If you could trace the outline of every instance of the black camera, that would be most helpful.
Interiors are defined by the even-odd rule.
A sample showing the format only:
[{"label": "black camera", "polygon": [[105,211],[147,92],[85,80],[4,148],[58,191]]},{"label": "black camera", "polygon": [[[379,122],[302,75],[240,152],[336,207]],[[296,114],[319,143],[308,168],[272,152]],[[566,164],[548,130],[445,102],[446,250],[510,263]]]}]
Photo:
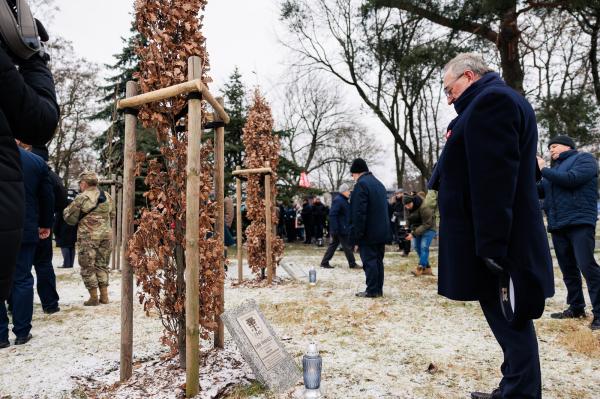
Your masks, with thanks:
[{"label": "black camera", "polygon": [[37,55],[47,60],[47,55],[43,43],[49,40],[48,33],[41,22],[33,17],[32,13],[26,0],[0,0],[0,42],[3,48],[7,50],[12,56],[25,60]]}]

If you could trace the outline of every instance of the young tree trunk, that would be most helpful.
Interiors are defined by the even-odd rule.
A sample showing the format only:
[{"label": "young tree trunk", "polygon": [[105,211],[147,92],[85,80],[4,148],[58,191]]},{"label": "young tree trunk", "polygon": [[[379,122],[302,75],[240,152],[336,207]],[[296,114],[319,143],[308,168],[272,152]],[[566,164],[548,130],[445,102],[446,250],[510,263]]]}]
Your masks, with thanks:
[{"label": "young tree trunk", "polygon": [[[176,284],[177,297],[185,297],[185,277],[184,279],[185,271],[185,250],[181,244],[177,244],[174,249],[175,253],[175,258],[177,273]],[[186,325],[185,312],[181,312],[177,320],[177,341],[180,366],[184,370],[186,366]],[[178,221],[176,224],[176,233],[179,237],[184,235],[182,223]]]}]

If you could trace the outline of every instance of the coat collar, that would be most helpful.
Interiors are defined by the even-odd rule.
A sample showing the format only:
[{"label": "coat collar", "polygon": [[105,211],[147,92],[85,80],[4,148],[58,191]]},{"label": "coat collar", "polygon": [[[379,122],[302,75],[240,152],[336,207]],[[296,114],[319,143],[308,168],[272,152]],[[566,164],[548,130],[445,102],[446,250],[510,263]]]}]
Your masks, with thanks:
[{"label": "coat collar", "polygon": [[468,107],[468,106],[479,93],[486,88],[490,86],[495,85],[504,86],[505,84],[497,72],[488,72],[466,89],[460,96],[453,104],[457,114],[461,114],[462,111]]},{"label": "coat collar", "polygon": [[557,162],[561,162],[573,155],[575,155],[578,151],[574,149],[573,149],[562,152],[557,159]]},{"label": "coat collar", "polygon": [[366,172],[360,176],[357,180],[357,182],[364,178],[365,176],[372,175],[372,172],[368,171],[370,172]]}]

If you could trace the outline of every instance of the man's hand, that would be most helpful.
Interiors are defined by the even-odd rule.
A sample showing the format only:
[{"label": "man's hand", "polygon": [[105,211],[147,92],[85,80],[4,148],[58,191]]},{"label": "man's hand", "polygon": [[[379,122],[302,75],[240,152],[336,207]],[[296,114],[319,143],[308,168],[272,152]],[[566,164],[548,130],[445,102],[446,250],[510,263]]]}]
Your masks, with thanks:
[{"label": "man's hand", "polygon": [[546,164],[545,160],[542,158],[538,156],[537,155],[537,160],[538,166],[540,170],[544,168]]},{"label": "man's hand", "polygon": [[357,253],[358,253],[359,249],[359,247],[360,246],[356,245],[354,247],[354,252]]},{"label": "man's hand", "polygon": [[507,263],[505,259],[499,258],[488,258],[484,257],[482,259],[485,265],[493,274],[498,275],[503,275],[505,272],[506,263]]},{"label": "man's hand", "polygon": [[413,239],[413,237],[411,233],[408,233],[405,238],[405,240],[408,240],[409,241]]},{"label": "man's hand", "polygon": [[45,239],[49,237],[50,235],[51,229],[49,228],[39,228],[38,230],[40,239]]}]

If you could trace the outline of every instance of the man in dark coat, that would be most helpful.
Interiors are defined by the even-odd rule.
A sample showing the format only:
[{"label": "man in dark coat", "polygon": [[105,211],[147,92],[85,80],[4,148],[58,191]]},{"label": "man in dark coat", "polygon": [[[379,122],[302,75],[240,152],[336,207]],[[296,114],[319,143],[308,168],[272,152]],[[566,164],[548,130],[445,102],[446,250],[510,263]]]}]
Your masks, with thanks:
[{"label": "man in dark coat", "polygon": [[[53,219],[54,199],[52,185],[49,178],[47,165],[40,157],[20,148],[20,155],[23,173],[25,190],[25,215],[23,236],[17,260],[11,293],[13,332],[16,336],[15,345],[25,344],[33,337],[30,333],[33,310],[33,276],[31,272],[32,264],[39,239],[49,238]],[[0,348],[9,346],[8,335],[8,320],[5,301],[0,301]]]},{"label": "man in dark coat", "polygon": [[302,222],[304,226],[305,236],[304,244],[311,244],[314,233],[313,213],[312,204],[311,205],[312,199],[308,198],[305,198],[302,207],[301,214]]},{"label": "man in dark coat", "polygon": [[325,227],[325,223],[327,215],[327,210],[325,206],[321,201],[319,197],[315,197],[313,202],[312,209],[313,220],[314,228],[314,237],[318,246],[323,246],[323,231]]},{"label": "man in dark coat", "polygon": [[561,319],[585,317],[585,302],[582,287],[581,273],[585,277],[592,306],[594,317],[590,327],[594,330],[600,329],[600,267],[594,257],[598,194],[598,163],[592,154],[577,151],[574,141],[570,137],[562,135],[551,139],[548,146],[552,160],[552,168],[547,168],[542,158],[538,157],[538,162],[543,178],[539,186],[540,197],[544,198],[543,207],[548,217],[548,229],[551,233],[557,259],[563,275],[563,279],[568,291],[567,300],[568,308],[561,312],[552,314],[551,317]]},{"label": "man in dark coat", "polygon": [[296,220],[296,212],[292,204],[288,203],[285,208],[283,216],[285,223],[285,229],[287,236],[287,242],[291,243],[296,241],[296,228],[295,224]]},{"label": "man in dark coat", "polygon": [[[447,141],[433,175],[437,178],[430,182],[430,188],[439,189],[438,200],[440,215],[439,270],[438,293],[448,298],[463,301],[479,301],[489,326],[504,352],[503,377],[498,388],[491,393],[472,392],[471,398],[541,398],[541,376],[537,340],[533,323],[529,318],[539,317],[543,311],[544,300],[554,294],[552,263],[536,190],[536,153],[538,136],[535,115],[529,103],[518,93],[512,89],[475,54],[460,54],[445,66],[443,82],[448,104],[453,104],[458,115],[449,125],[446,136]],[[535,305],[535,314],[525,314],[521,323],[510,323],[504,317],[498,293],[500,277],[510,273],[516,283],[526,282],[515,295]]]},{"label": "man in dark coat", "polygon": [[[61,213],[60,217],[55,217],[55,222],[53,228],[56,244],[56,246],[60,247],[63,258],[63,263],[62,268],[71,268],[74,266],[75,252],[75,247],[77,239],[77,226],[72,226],[66,223]],[[71,190],[67,190],[67,199],[65,208],[74,200],[78,193],[76,190],[69,189]]]},{"label": "man in dark coat", "polygon": [[356,183],[351,195],[350,203],[351,209],[351,231],[350,236],[351,244],[358,246],[361,259],[366,276],[366,290],[355,295],[359,297],[375,298],[383,296],[384,270],[383,262],[385,250],[385,243],[389,241],[391,236],[388,211],[387,194],[386,190],[382,183],[370,172],[364,159],[358,158],[352,162],[350,171]]},{"label": "man in dark coat", "polygon": [[[58,312],[60,309],[58,305],[59,301],[59,296],[56,289],[56,278],[52,262],[53,257],[52,238],[52,234],[47,238],[39,240],[34,257],[33,264],[36,274],[36,287],[42,306],[43,313],[52,314]],[[49,168],[49,178],[52,185],[54,197],[54,219],[62,219],[62,214],[64,209],[67,205],[67,192],[59,176]],[[46,146],[33,146],[31,152],[39,156],[46,162],[48,162],[48,151]]]},{"label": "man in dark coat", "polygon": [[329,214],[329,231],[331,235],[331,241],[328,246],[323,258],[320,266],[324,268],[334,268],[328,263],[334,255],[337,248],[341,244],[343,250],[350,268],[355,268],[357,267],[352,247],[349,242],[350,224],[350,205],[348,201],[351,192],[349,186],[345,183],[340,186],[338,195],[334,199]]},{"label": "man in dark coat", "polygon": [[[52,77],[43,59],[39,56],[35,55],[28,60],[12,60],[4,49],[0,46],[0,86],[2,90],[0,94],[0,252],[2,256],[0,263],[0,301],[7,301],[23,231],[24,215],[24,193],[22,171],[19,153],[14,138],[29,144],[44,144],[52,137],[57,123],[59,112]],[[15,62],[19,65],[18,71]]]}]

